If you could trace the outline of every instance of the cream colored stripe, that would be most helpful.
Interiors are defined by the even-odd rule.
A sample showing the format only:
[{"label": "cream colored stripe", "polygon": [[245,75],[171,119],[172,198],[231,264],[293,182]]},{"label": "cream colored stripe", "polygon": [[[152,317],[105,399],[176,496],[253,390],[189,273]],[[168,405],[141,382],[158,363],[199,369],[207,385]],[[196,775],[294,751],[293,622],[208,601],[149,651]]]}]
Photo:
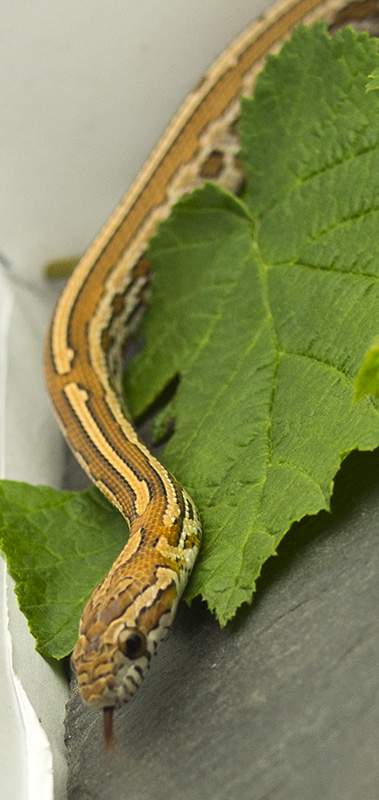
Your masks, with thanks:
[{"label": "cream colored stripe", "polygon": [[79,419],[84,429],[93,443],[102,455],[126,481],[134,493],[136,500],[135,505],[137,514],[140,515],[144,513],[149,502],[150,498],[148,486],[145,480],[140,480],[122,459],[118,455],[109,444],[90,412],[87,405],[88,397],[87,392],[75,383],[71,383],[64,387],[64,392],[75,414]]},{"label": "cream colored stripe", "polygon": [[142,538],[142,534],[140,528],[130,537],[126,545],[121,552],[113,566],[117,567],[118,564],[126,564],[135,554],[138,550],[141,544]]},{"label": "cream colored stripe", "polygon": [[105,390],[105,399],[114,417],[127,439],[132,443],[138,446],[139,450],[145,455],[150,465],[160,478],[165,489],[167,500],[166,508],[163,517],[163,522],[169,528],[177,518],[180,512],[180,508],[177,501],[177,497],[174,485],[166,469],[149,451],[140,441],[132,425],[128,422],[123,413],[117,397],[110,387],[109,383],[106,379],[106,375],[104,372],[100,377]]},{"label": "cream colored stripe", "polygon": [[174,582],[177,587],[178,579],[176,572],[169,568],[161,567],[157,569],[157,578],[155,583],[147,587],[142,593],[138,595],[134,601],[129,607],[124,615],[123,619],[128,627],[134,627],[136,623],[138,616],[142,609],[151,607],[160,591],[166,589]]}]

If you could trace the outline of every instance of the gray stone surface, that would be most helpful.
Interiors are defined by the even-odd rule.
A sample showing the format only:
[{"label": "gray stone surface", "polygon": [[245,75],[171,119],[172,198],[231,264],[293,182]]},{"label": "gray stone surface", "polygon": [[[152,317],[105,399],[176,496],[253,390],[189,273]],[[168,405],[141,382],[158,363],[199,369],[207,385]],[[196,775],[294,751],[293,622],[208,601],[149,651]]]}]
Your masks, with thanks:
[{"label": "gray stone surface", "polygon": [[75,691],[68,706],[66,731],[70,775],[68,788],[69,800],[171,800],[341,800],[376,800],[379,796],[379,642],[378,619],[379,597],[379,454],[355,454],[348,459],[337,479],[333,515],[324,514],[295,527],[282,544],[279,555],[266,565],[253,608],[247,609],[223,632],[200,603],[189,609],[182,605],[171,637],[163,644],[149,675],[133,702],[116,712],[115,726],[116,746],[112,753],[103,752],[101,716],[84,708]]}]

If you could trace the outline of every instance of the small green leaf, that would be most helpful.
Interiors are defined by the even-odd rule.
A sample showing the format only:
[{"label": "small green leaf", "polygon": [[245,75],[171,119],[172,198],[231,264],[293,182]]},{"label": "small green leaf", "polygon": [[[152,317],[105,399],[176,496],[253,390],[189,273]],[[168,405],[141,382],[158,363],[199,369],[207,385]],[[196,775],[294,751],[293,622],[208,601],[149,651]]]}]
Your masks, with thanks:
[{"label": "small green leaf", "polygon": [[356,378],[355,385],[356,399],[358,400],[365,396],[371,395],[379,399],[379,337],[376,337],[366,352]]},{"label": "small green leaf", "polygon": [[72,273],[80,260],[79,257],[69,257],[51,261],[46,264],[44,268],[44,274],[47,279],[52,280],[58,280],[67,279]]},{"label": "small green leaf", "polygon": [[83,492],[64,492],[45,487],[10,481],[0,481],[0,548],[7,558],[8,569],[16,583],[16,592],[20,607],[27,617],[30,629],[36,639],[37,648],[44,656],[59,659],[70,653],[77,635],[79,619],[85,602],[94,586],[102,579],[125,544],[128,533],[125,521],[102,497],[94,488]]}]

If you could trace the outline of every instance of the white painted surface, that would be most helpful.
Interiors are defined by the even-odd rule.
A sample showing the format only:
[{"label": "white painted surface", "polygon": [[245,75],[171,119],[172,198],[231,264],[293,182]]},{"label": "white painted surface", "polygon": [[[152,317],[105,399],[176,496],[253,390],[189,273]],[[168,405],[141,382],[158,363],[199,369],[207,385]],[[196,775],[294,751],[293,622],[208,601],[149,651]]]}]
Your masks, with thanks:
[{"label": "white painted surface", "polygon": [[[11,674],[12,691],[17,707],[13,718],[22,723],[22,750],[20,746],[17,761],[13,757],[6,765],[6,770],[10,786],[9,798],[24,797],[28,800],[52,800],[54,783],[52,750],[47,735],[37,715],[26,691],[14,668],[12,635],[10,631],[9,618],[7,613],[6,646],[9,658],[8,657],[9,670]],[[7,609],[6,585],[4,581],[4,604]],[[16,784],[22,783],[21,790]],[[7,753],[7,747],[3,752]]]},{"label": "white painted surface", "polygon": [[[41,364],[43,340],[55,293],[41,282],[41,264],[51,258],[81,253],[129,185],[182,100],[215,57],[233,37],[269,3],[264,0],[141,0],[137,3],[115,0],[105,3],[100,0],[67,0],[64,4],[49,0],[3,0],[1,7],[0,46],[0,94],[2,101],[2,121],[0,131],[0,173],[3,181],[0,196],[0,250],[12,264],[12,283],[15,299],[10,331],[4,467],[7,478],[60,485],[63,447],[44,390]],[[34,645],[9,583],[8,598],[14,668],[48,736],[53,752],[56,800],[63,800],[65,793],[65,770],[63,736],[64,701],[67,689],[61,674],[52,670],[34,651]],[[20,714],[9,694],[9,709],[14,715],[12,726],[5,715],[0,719],[0,743],[6,738],[10,763],[13,753],[26,752],[26,742],[20,738]],[[21,785],[9,795],[14,800],[24,797],[27,759],[24,772],[19,764],[16,777]],[[6,771],[0,770],[0,797],[7,800]],[[40,800],[45,800],[42,783],[43,755],[40,774]],[[45,751],[45,778],[49,782],[49,763]],[[29,786],[29,800],[35,796]],[[5,733],[12,728],[14,737]]]},{"label": "white painted surface", "polygon": [[5,800],[26,798],[26,749],[23,723],[18,703],[14,680],[8,636],[8,620],[6,598],[6,575],[4,562],[0,559],[0,698],[1,710],[0,737],[0,776],[1,797]]},{"label": "white painted surface", "polygon": [[[11,657],[11,651],[9,645],[8,618],[6,594],[6,575],[4,562],[0,558],[0,705],[1,709],[0,738],[0,760],[1,796],[6,800],[13,797],[24,798],[26,782],[25,777],[26,754],[24,730],[15,688]],[[13,300],[12,292],[4,275],[0,272],[0,479],[4,474],[5,397],[7,370],[7,348],[9,325],[11,316]]]}]

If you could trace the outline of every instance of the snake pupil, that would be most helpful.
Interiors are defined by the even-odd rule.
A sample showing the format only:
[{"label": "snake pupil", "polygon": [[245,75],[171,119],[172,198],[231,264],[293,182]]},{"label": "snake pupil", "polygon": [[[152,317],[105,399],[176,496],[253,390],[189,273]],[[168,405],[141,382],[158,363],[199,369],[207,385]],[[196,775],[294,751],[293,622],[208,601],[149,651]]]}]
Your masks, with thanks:
[{"label": "snake pupil", "polygon": [[125,654],[129,659],[133,659],[138,658],[141,654],[144,648],[144,643],[141,635],[137,633],[132,633],[128,638],[125,644]]}]

